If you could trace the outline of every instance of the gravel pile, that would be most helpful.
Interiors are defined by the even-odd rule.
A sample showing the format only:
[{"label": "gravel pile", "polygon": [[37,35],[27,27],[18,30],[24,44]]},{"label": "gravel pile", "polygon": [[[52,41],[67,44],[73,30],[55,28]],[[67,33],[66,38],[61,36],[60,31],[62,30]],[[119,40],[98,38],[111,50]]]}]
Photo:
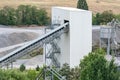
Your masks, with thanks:
[{"label": "gravel pile", "polygon": [[37,36],[37,34],[30,32],[23,32],[19,33],[15,33],[5,34],[0,34],[0,48],[9,46],[21,43],[29,41],[35,39]]}]

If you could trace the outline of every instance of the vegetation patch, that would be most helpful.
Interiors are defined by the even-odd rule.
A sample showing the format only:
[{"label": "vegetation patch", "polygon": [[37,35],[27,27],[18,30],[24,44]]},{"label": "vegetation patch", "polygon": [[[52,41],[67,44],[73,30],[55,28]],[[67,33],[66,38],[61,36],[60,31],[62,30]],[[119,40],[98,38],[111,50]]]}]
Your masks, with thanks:
[{"label": "vegetation patch", "polygon": [[29,5],[20,5],[20,7],[19,5],[17,9],[14,9],[14,8],[7,6],[3,7],[0,11],[0,24],[5,25],[32,25],[33,24],[42,26],[40,25],[47,25],[48,23],[49,17],[48,19],[47,12],[46,13],[45,9],[38,9],[37,7]]}]

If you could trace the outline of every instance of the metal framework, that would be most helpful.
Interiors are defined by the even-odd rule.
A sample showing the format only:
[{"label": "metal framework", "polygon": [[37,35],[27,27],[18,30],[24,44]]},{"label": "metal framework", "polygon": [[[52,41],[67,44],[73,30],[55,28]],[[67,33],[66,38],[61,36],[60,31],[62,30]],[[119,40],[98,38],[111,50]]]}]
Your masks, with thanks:
[{"label": "metal framework", "polygon": [[[58,42],[59,42],[60,37],[57,38],[53,40],[53,41],[48,44],[47,43],[45,47],[48,48],[46,47],[51,48],[48,50],[47,48],[48,51],[49,52],[45,51],[48,53],[45,53],[45,62],[47,66],[51,66],[60,67],[60,63],[57,58],[60,54],[60,48],[57,43]],[[49,46],[47,46],[47,45],[48,45]]]},{"label": "metal framework", "polygon": [[44,67],[37,77],[36,78],[35,80],[42,80],[40,79],[45,80],[54,80],[54,77],[56,77],[60,80],[66,80],[66,78],[60,75],[55,69],[48,67]]},{"label": "metal framework", "polygon": [[[57,37],[52,41],[48,42],[50,43],[45,43],[45,48],[44,46],[45,51],[44,55],[45,53],[45,63],[46,67],[43,68],[43,69],[36,78],[36,80],[41,80],[41,78],[44,80],[54,80],[54,77],[58,78],[60,80],[66,80],[66,78],[60,75],[58,72],[60,68],[60,63],[58,59],[58,55],[59,57],[61,52],[59,45],[59,42],[61,38],[59,35],[58,37]],[[47,28],[45,29],[45,33],[48,32],[46,30],[49,29],[53,29],[60,26],[59,22],[58,24],[56,23],[51,26],[53,27]],[[68,32],[69,28],[65,28],[67,29],[64,29],[64,32]],[[65,26],[68,27],[68,25]]]},{"label": "metal framework", "polygon": [[117,37],[117,31],[119,31],[120,29],[120,22],[117,20],[113,19],[112,21],[107,24],[107,27],[101,27],[100,30],[100,46],[101,48],[105,48],[107,52],[107,54],[114,53],[114,55],[118,55],[119,54],[118,50],[120,49],[120,45],[118,41],[117,40],[118,35]]}]

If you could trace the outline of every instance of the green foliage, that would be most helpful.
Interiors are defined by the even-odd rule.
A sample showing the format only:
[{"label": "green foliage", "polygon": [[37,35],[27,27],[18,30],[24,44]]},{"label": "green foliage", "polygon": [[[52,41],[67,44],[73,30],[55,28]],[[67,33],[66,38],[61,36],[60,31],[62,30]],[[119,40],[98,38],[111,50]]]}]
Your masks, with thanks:
[{"label": "green foliage", "polygon": [[101,13],[97,13],[97,14],[93,16],[93,23],[91,24],[95,25],[106,24],[111,21],[111,20],[115,18],[115,16],[112,12],[111,10],[107,11],[104,11],[104,12],[100,14]]},{"label": "green foliage", "polygon": [[23,71],[21,72],[25,71],[25,65],[23,64],[21,65],[20,66],[20,71]]},{"label": "green foliage", "polygon": [[4,8],[0,10],[0,24],[7,25],[15,25],[16,23],[16,19],[15,14],[16,14],[14,9],[7,6],[4,7]]},{"label": "green foliage", "polygon": [[27,74],[22,72],[18,70],[14,70],[16,69],[12,70],[0,70],[0,80],[31,80],[25,76],[27,76]]},{"label": "green foliage", "polygon": [[37,71],[41,70],[40,69],[39,65],[37,65],[36,70]]},{"label": "green foliage", "polygon": [[6,6],[2,9],[0,11],[0,24],[7,25],[33,25],[31,24],[40,25],[47,25],[49,21],[47,20],[49,19],[47,15],[47,11],[46,13],[45,9],[38,9],[37,7],[29,5],[20,5],[20,7],[19,5],[17,9],[16,9]]},{"label": "green foliage", "polygon": [[81,9],[88,10],[88,6],[86,0],[78,0],[77,4],[77,8]]},{"label": "green foliage", "polygon": [[71,80],[70,77],[70,67],[67,63],[62,65],[64,66],[61,68],[60,73],[61,75],[66,77],[66,80]]},{"label": "green foliage", "polygon": [[27,77],[31,80],[35,80],[35,78],[37,75],[36,71],[34,70],[28,70],[27,73]]},{"label": "green foliage", "polygon": [[115,18],[119,20],[120,22],[120,14],[116,15],[115,14]]},{"label": "green foliage", "polygon": [[119,80],[119,77],[117,73],[118,71],[117,72],[117,67],[114,63],[114,60],[111,60],[109,63],[104,57],[104,53],[106,53],[102,50],[97,50],[97,51],[89,53],[89,55],[84,57],[85,58],[81,61],[80,66],[80,80]]},{"label": "green foliage", "polygon": [[112,11],[108,10],[110,11],[104,11],[101,15],[99,19],[99,20],[101,23],[102,24],[106,24],[111,21],[112,21],[113,18],[115,18],[114,13],[113,15]]},{"label": "green foliage", "polygon": [[80,71],[79,67],[74,68],[70,69],[70,66],[66,63],[64,64],[63,65],[60,71],[59,72],[60,74],[66,78],[66,80],[79,80],[80,75]]},{"label": "green foliage", "polygon": [[70,76],[70,80],[79,80],[80,76],[80,68],[78,67],[74,67],[76,68],[72,68],[70,74],[71,72]]},{"label": "green foliage", "polygon": [[[26,78],[26,73],[23,73],[18,70],[10,70],[8,71],[10,76],[13,80],[28,80],[27,76]],[[11,80],[10,78],[9,80]]]},{"label": "green foliage", "polygon": [[96,25],[97,24],[96,17],[97,16],[92,15],[92,25]]},{"label": "green foliage", "polygon": [[47,12],[43,9],[37,9],[37,7],[28,5],[20,5],[17,10],[18,24],[19,26],[19,24],[26,25],[36,24],[41,25],[46,25],[48,22]]},{"label": "green foliage", "polygon": [[23,72],[19,71],[21,70],[14,69],[10,69],[4,70],[5,69],[0,69],[0,80],[35,80],[35,79],[38,74],[39,73],[35,70],[27,70]]},{"label": "green foliage", "polygon": [[99,48],[94,51],[96,54],[97,54],[105,56],[105,54],[106,54],[104,49]]},{"label": "green foliage", "polygon": [[100,22],[101,15],[102,14],[98,13],[94,16],[93,14],[92,23],[94,25],[100,25],[101,21]]}]

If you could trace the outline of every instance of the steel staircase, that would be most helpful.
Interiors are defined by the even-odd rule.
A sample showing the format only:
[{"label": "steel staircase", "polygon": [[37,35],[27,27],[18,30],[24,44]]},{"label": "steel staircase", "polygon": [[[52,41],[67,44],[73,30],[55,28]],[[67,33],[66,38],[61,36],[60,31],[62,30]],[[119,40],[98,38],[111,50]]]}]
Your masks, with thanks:
[{"label": "steel staircase", "polygon": [[66,80],[66,78],[60,75],[55,69],[48,67],[44,67],[37,77],[36,78],[35,80],[54,80],[54,76],[55,77],[60,80]]},{"label": "steel staircase", "polygon": [[[45,57],[47,62],[48,59],[48,61],[51,60],[51,64],[50,64],[46,66],[51,66],[60,67],[60,64],[57,58],[58,55],[59,57],[60,53],[60,47],[58,45],[56,41],[58,41],[56,39],[50,43],[51,47],[51,48],[48,52],[47,54],[46,52],[46,57]],[[46,62],[46,64],[47,64],[47,63]]]}]

